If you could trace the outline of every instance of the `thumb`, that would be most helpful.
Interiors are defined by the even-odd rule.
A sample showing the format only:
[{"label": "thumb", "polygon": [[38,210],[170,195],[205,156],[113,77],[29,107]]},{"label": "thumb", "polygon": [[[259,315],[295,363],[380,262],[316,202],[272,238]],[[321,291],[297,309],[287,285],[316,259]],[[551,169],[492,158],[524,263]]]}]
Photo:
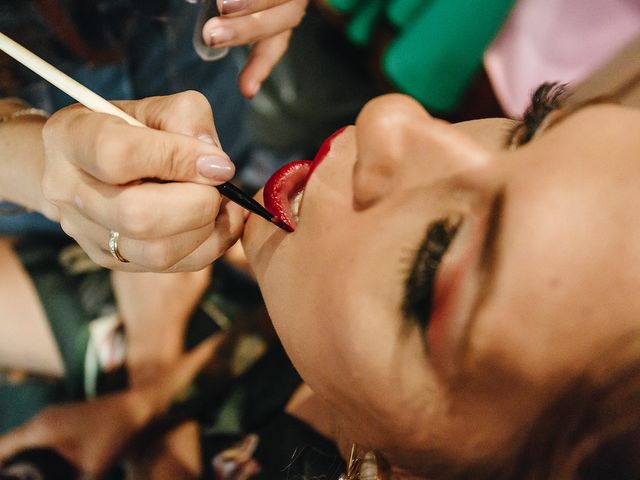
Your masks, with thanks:
[{"label": "thumb", "polygon": [[[129,126],[119,119],[111,119],[101,138],[105,140],[97,149],[96,160],[80,166],[101,181],[112,184],[124,184],[147,178],[175,181],[191,181],[207,184],[218,184],[229,180],[235,175],[235,166],[221,149],[210,105],[204,96],[196,92],[185,92],[164,97],[151,97],[140,100],[114,102],[117,106],[146,125],[148,129]],[[88,154],[78,158],[92,158]]]},{"label": "thumb", "polygon": [[102,182],[113,185],[123,185],[147,179],[156,179],[166,181],[185,181],[213,185],[221,184],[231,179],[235,173],[235,167],[225,152],[215,145],[186,135],[147,128],[142,128],[129,125],[119,118],[112,117],[101,123],[102,131],[97,136],[96,145],[92,147],[93,155],[74,155],[75,163],[86,172]]}]

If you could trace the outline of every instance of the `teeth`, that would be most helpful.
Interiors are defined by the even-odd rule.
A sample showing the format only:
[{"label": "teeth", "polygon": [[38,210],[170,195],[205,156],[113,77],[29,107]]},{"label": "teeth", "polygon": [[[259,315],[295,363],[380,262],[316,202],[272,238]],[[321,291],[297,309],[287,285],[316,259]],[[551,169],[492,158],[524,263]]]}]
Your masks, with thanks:
[{"label": "teeth", "polygon": [[291,203],[292,213],[296,221],[296,223],[299,219],[299,212],[302,199],[305,190],[301,190],[296,194]]}]

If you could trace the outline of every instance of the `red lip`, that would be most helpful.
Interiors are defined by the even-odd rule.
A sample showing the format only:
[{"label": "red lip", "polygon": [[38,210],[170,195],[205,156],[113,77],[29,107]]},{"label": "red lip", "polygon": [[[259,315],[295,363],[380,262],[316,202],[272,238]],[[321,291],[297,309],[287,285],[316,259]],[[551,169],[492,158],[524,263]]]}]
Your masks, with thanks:
[{"label": "red lip", "polygon": [[310,177],[317,167],[324,159],[330,150],[331,146],[333,142],[347,127],[346,126],[341,128],[335,132],[324,141],[311,164],[311,168],[308,175]]},{"label": "red lip", "polygon": [[324,141],[313,161],[304,160],[294,161],[283,166],[272,175],[265,185],[263,192],[265,207],[274,217],[273,222],[291,232],[296,229],[297,223],[292,212],[291,202],[305,187],[311,175],[329,152],[333,141],[346,127],[337,131]]},{"label": "red lip", "polygon": [[307,160],[300,160],[286,164],[275,172],[266,183],[263,192],[265,207],[275,217],[272,221],[290,232],[295,230],[297,223],[292,213],[291,202],[294,197],[303,189],[306,184],[312,162]]}]

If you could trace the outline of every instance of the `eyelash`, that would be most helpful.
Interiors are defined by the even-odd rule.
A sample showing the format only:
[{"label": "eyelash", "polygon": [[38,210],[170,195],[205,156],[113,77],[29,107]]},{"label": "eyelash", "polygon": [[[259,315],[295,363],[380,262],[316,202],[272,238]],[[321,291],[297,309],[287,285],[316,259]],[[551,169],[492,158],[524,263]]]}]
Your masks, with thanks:
[{"label": "eyelash", "polygon": [[406,281],[405,296],[402,308],[405,317],[413,319],[423,329],[427,327],[431,314],[432,304],[436,275],[441,262],[448,248],[456,235],[460,222],[448,218],[435,221],[428,226],[425,239],[414,256],[411,268],[406,275]]},{"label": "eyelash", "polygon": [[506,147],[518,147],[526,144],[533,138],[536,132],[550,113],[561,108],[563,102],[566,96],[566,84],[552,83],[544,83],[538,87],[532,95],[531,102],[529,106],[526,110],[521,121],[511,130],[507,136]]}]

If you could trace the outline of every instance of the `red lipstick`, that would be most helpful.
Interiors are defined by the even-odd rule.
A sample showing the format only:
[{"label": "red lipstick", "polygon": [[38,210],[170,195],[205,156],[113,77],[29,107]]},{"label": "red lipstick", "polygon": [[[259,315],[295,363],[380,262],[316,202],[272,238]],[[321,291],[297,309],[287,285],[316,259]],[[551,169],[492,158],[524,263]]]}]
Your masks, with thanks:
[{"label": "red lipstick", "polygon": [[297,196],[301,195],[311,175],[329,152],[333,141],[346,127],[337,131],[324,141],[313,161],[303,160],[296,161],[286,164],[275,172],[266,183],[263,192],[265,207],[273,216],[271,222],[289,232],[293,232],[298,225],[292,208],[292,204]]},{"label": "red lipstick", "polygon": [[275,172],[265,184],[264,193],[265,208],[274,216],[272,222],[289,232],[293,232],[297,224],[291,206],[292,201],[305,187],[312,162],[307,160],[300,160],[286,164]]},{"label": "red lipstick", "polygon": [[317,167],[324,159],[330,151],[332,143],[347,127],[346,126],[341,128],[335,132],[324,141],[313,160],[311,164],[311,167],[308,175],[311,176]]}]

